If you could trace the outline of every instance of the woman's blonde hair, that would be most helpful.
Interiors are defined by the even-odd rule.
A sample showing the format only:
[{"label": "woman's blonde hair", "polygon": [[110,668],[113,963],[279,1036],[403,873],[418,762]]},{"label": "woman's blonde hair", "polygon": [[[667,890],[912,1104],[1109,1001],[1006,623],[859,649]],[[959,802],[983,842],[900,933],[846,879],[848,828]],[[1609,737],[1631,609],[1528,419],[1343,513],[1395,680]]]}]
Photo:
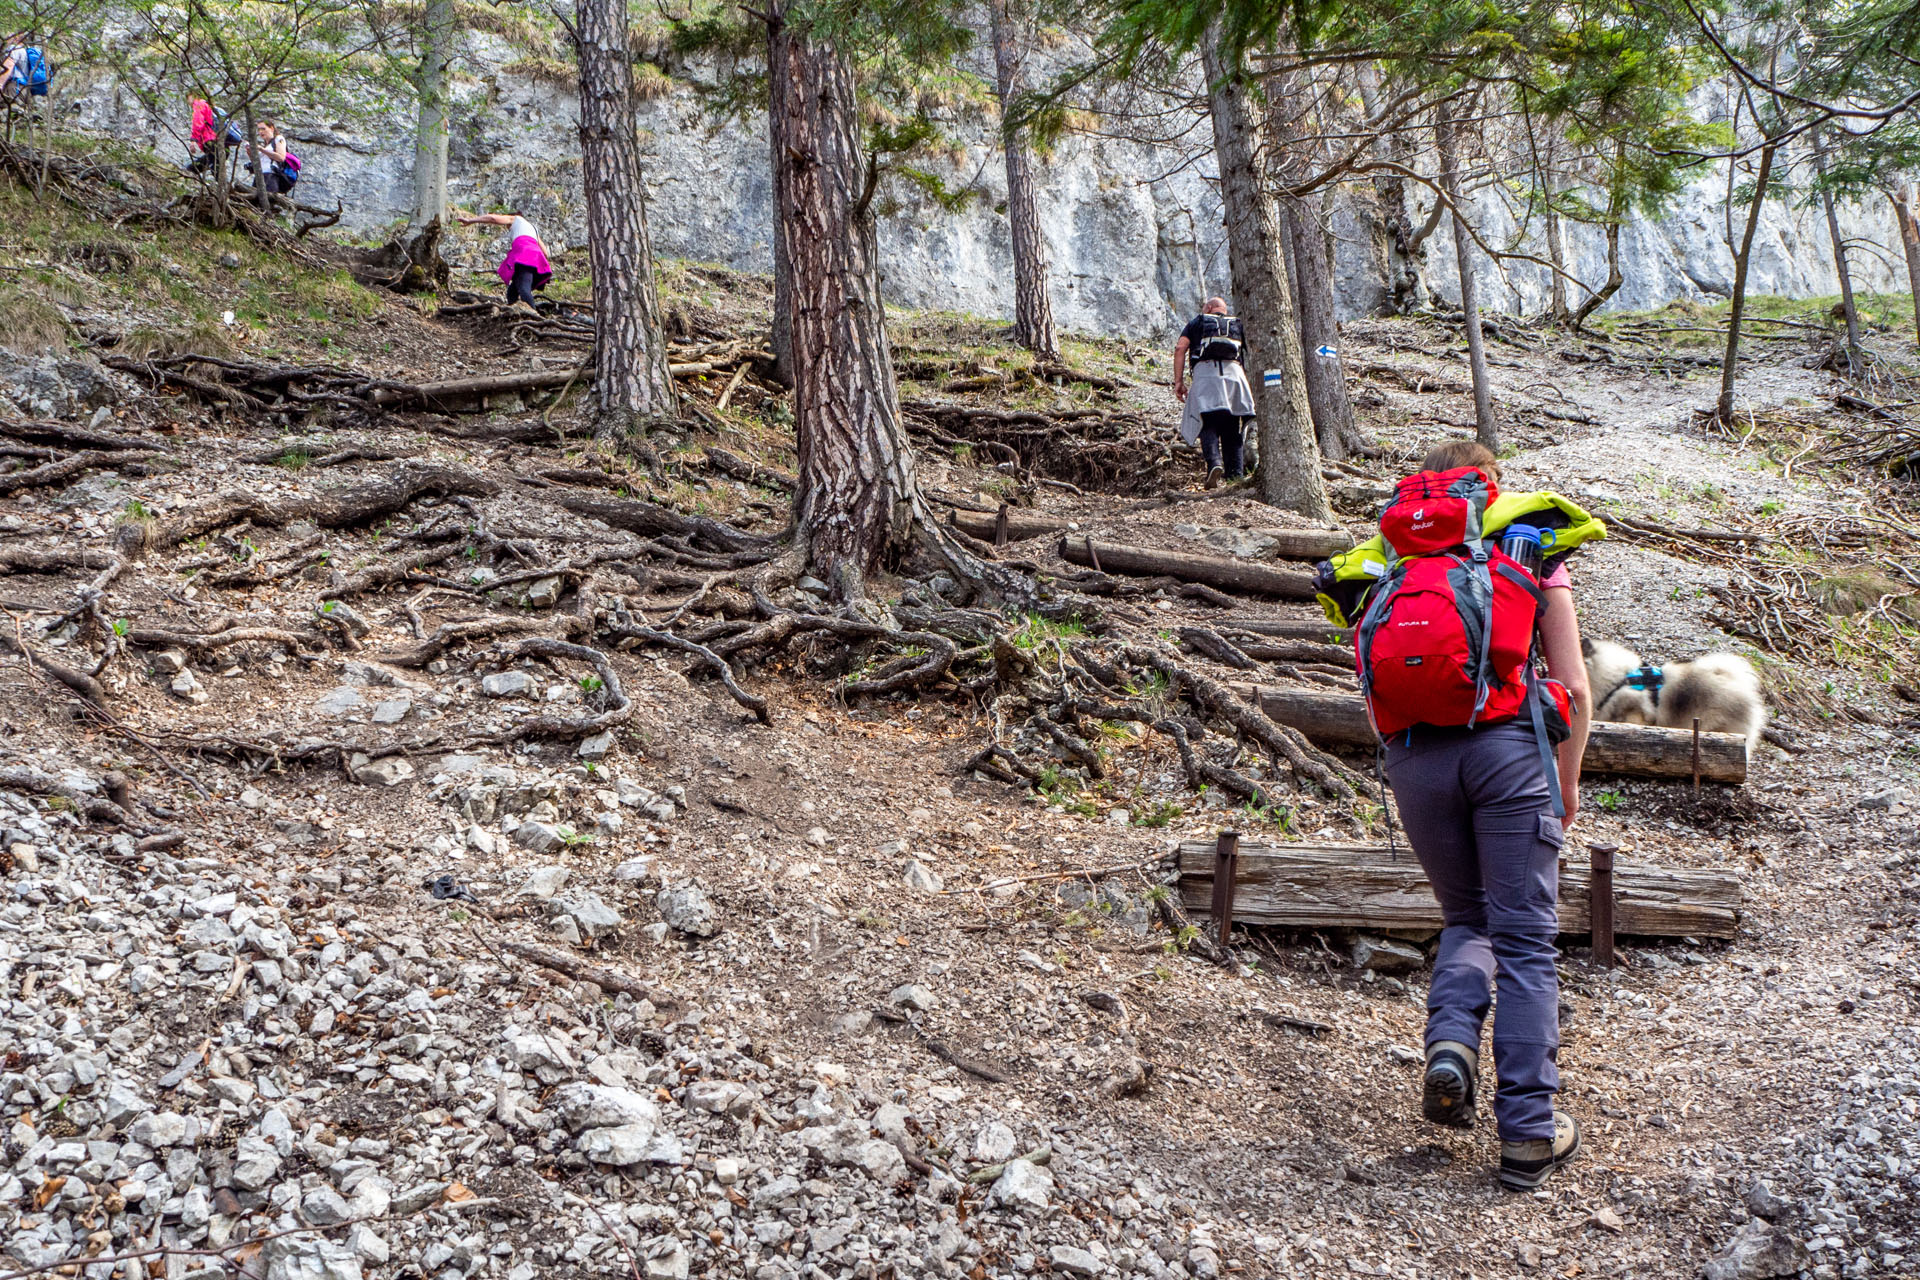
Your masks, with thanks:
[{"label": "woman's blonde hair", "polygon": [[1470,466],[1479,467],[1497,486],[1500,480],[1500,466],[1494,453],[1484,445],[1475,440],[1455,439],[1435,446],[1426,453],[1420,470],[1441,471]]}]

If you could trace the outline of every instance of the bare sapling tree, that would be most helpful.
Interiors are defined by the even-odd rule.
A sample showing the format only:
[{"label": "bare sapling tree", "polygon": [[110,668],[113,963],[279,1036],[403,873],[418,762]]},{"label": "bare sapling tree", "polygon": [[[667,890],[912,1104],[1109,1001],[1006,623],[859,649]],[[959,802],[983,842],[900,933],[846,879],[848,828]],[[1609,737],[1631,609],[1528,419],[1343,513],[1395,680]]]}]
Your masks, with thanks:
[{"label": "bare sapling tree", "polygon": [[1458,123],[1455,116],[1456,104],[1445,100],[1437,106],[1435,126],[1440,184],[1452,225],[1464,327],[1468,345],[1477,439],[1491,449],[1499,449],[1499,430],[1494,411],[1477,294],[1477,267],[1472,256],[1473,243],[1462,206],[1462,187],[1460,175]]},{"label": "bare sapling tree", "polygon": [[987,0],[998,95],[1002,119],[1002,140],[1008,190],[1007,213],[1013,256],[1015,293],[1014,341],[1032,351],[1041,360],[1058,362],[1060,355],[1051,307],[1047,253],[1041,226],[1036,185],[1026,131],[1014,114],[1025,86],[1023,36],[1006,0]]},{"label": "bare sapling tree", "polygon": [[631,447],[637,436],[675,421],[677,414],[646,217],[642,166],[633,113],[633,71],[625,0],[581,0],[571,28],[579,69],[580,137],[594,303],[592,410],[595,442],[611,448]]}]

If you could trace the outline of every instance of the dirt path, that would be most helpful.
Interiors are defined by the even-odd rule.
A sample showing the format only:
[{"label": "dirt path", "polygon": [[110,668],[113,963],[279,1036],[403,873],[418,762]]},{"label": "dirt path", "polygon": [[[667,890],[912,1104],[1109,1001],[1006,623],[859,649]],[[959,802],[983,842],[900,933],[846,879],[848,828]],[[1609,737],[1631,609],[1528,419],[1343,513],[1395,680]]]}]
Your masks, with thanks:
[{"label": "dirt path", "polygon": [[[102,1229],[109,1244],[221,1245],[267,1226],[340,1223],[272,1256],[352,1274],[747,1276],[1323,1276],[1696,1275],[1759,1210],[1781,1223],[1776,1247],[1820,1277],[1911,1274],[1919,1255],[1920,1061],[1912,967],[1920,884],[1914,714],[1859,668],[1772,654],[1766,670],[1799,691],[1779,715],[1798,754],[1763,745],[1739,791],[1650,782],[1590,782],[1581,833],[1621,844],[1623,860],[1740,870],[1749,896],[1737,942],[1626,947],[1628,967],[1603,973],[1575,946],[1563,960],[1564,1099],[1588,1127],[1589,1156],[1533,1197],[1498,1191],[1490,1129],[1460,1135],[1419,1122],[1416,1093],[1425,975],[1355,970],[1339,937],[1262,937],[1225,970],[1181,950],[1152,916],[1168,850],[1230,822],[1266,836],[1351,833],[1336,805],[1301,794],[1282,815],[1252,815],[1194,796],[1163,738],[1114,735],[1108,785],[1035,794],[957,772],[995,727],[966,699],[837,701],[798,656],[755,674],[773,723],[756,724],[703,673],[648,650],[615,655],[635,718],[599,756],[562,743],[447,750],[546,708],[578,713],[603,693],[576,666],[469,661],[485,649],[402,665],[414,608],[434,624],[482,615],[454,560],[435,569],[453,588],[363,598],[357,651],[268,643],[191,656],[185,694],[160,645],[106,673],[112,708],[211,794],[203,799],[136,742],[74,719],[69,699],[11,659],[0,671],[7,762],[93,775],[120,768],[189,842],[148,855],[32,797],[6,799],[10,864],[0,905],[0,1049],[13,1039],[0,1104],[12,1129],[0,1178],[0,1236],[22,1264],[66,1258]],[[1499,373],[1511,404],[1575,404],[1598,421],[1515,426],[1511,474],[1679,527],[1842,518],[1868,497],[1810,469],[1785,478],[1760,445],[1708,439],[1685,422],[1709,384],[1540,360]],[[238,527],[147,557],[114,586],[113,609],[143,627],[310,626],[318,590],[475,511],[539,565],[617,540],[615,530],[555,514],[548,482],[508,482],[579,461],[542,445],[450,444],[406,438],[501,484],[368,528]],[[384,464],[347,464],[322,477],[243,461],[271,435],[210,417],[193,430],[194,468],[110,475],[7,503],[8,544],[102,548],[134,499],[159,519],[239,485],[270,499],[375,478]],[[1700,548],[1613,538],[1582,554],[1575,570],[1586,628],[1666,660],[1736,643],[1715,628],[1737,567]],[[1275,514],[1236,496],[1168,504],[1043,491],[1038,502],[1099,533],[1190,547],[1205,530],[1278,524]],[[413,744],[407,771],[277,763],[260,749],[184,750],[191,736]],[[1400,459],[1425,446],[1466,401],[1382,386],[1367,418]],[[653,1000],[569,981],[499,950],[514,938],[562,948],[642,980]],[[263,562],[308,538],[324,558],[255,586],[211,586],[208,569]],[[67,610],[74,582],[18,574],[7,582],[10,611],[43,622]],[[1783,366],[1749,383],[1767,405],[1822,399],[1827,376]],[[1043,1147],[1045,1189],[1027,1194],[967,1173]],[[1218,619],[1219,610],[1179,596],[1113,604],[1168,628]],[[765,494],[712,477],[678,496],[746,518]],[[939,466],[944,487],[995,502],[997,473],[957,459]],[[565,1118],[586,1082],[624,1094],[578,1125]],[[1459,374],[1387,343],[1358,343],[1361,356]],[[422,887],[443,874],[479,899],[478,908]],[[709,935],[686,904],[695,884],[714,912]],[[1062,569],[1046,542],[1015,549]],[[1275,1015],[1328,1024],[1315,1038]]]}]

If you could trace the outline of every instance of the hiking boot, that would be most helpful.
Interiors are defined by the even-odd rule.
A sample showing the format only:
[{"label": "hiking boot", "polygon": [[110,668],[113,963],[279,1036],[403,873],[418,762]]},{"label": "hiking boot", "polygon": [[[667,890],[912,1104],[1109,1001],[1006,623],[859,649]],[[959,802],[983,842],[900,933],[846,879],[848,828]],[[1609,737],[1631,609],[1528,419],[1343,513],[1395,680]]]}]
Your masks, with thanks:
[{"label": "hiking boot", "polygon": [[1217,487],[1221,482],[1225,472],[1221,466],[1216,465],[1210,468],[1205,479],[1205,488],[1210,489]]},{"label": "hiking boot", "polygon": [[1509,1190],[1528,1191],[1538,1188],[1553,1171],[1575,1158],[1581,1147],[1580,1128],[1572,1116],[1556,1109],[1553,1113],[1554,1138],[1502,1143],[1499,1175],[1501,1184]]},{"label": "hiking boot", "polygon": [[1423,1089],[1423,1114],[1430,1122],[1457,1128],[1472,1128],[1476,1118],[1477,1070],[1477,1050],[1458,1042],[1438,1041],[1428,1049]]}]

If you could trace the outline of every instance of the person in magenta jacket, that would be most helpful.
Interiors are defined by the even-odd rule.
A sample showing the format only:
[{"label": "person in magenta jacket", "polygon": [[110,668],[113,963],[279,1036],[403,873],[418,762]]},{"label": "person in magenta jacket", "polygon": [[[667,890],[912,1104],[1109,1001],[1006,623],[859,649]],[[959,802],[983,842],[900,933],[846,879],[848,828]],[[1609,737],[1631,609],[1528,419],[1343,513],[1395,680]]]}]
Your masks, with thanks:
[{"label": "person in magenta jacket", "polygon": [[498,274],[507,287],[507,297],[510,304],[522,304],[530,310],[535,310],[534,291],[543,289],[551,278],[552,268],[535,225],[518,210],[510,214],[456,215],[461,225],[494,225],[507,227],[508,250],[498,269]]}]

